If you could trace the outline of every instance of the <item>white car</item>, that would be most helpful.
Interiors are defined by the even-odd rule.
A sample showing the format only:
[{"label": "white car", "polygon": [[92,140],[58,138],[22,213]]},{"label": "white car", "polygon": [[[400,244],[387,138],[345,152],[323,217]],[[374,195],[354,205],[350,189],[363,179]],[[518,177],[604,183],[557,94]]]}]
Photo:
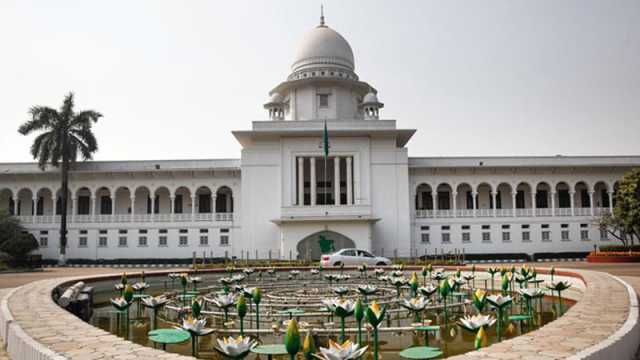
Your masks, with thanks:
[{"label": "white car", "polygon": [[348,248],[339,250],[331,254],[321,256],[321,264],[323,267],[332,266],[338,266],[342,265],[349,266],[357,266],[366,263],[367,265],[378,266],[384,266],[393,264],[390,259],[383,257],[376,257],[367,251],[358,249]]}]

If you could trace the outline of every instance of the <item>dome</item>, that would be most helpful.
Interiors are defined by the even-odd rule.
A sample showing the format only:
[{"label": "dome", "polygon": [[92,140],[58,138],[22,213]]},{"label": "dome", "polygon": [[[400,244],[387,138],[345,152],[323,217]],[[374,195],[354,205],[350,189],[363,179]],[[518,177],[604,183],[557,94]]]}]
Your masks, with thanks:
[{"label": "dome", "polygon": [[272,103],[282,103],[284,99],[282,95],[276,92],[277,93],[273,93],[271,97],[269,102]]},{"label": "dome", "polygon": [[339,33],[322,24],[307,33],[300,42],[297,48],[292,66],[292,72],[294,72],[305,69],[320,67],[336,67],[351,71],[354,71],[354,56],[350,45]]},{"label": "dome", "polygon": [[365,104],[370,103],[379,103],[376,93],[370,92],[366,94],[363,100],[364,105]]}]

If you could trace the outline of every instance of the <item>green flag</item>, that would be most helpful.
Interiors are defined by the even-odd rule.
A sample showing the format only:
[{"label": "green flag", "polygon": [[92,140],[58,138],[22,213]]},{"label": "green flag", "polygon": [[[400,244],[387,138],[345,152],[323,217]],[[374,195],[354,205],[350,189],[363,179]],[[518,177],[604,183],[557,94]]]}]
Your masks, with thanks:
[{"label": "green flag", "polygon": [[326,118],[324,123],[323,142],[323,149],[325,158],[327,158],[329,154],[329,139],[327,125]]}]

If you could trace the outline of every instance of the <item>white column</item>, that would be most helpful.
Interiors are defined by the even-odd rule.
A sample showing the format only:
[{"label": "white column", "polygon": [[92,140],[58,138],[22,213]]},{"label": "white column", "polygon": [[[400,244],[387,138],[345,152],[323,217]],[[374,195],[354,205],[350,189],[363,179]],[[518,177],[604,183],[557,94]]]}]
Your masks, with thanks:
[{"label": "white column", "polygon": [[[191,217],[191,221],[195,221],[196,205],[196,196],[194,193],[192,196],[191,194],[192,206]],[[153,207],[152,210],[153,212]]]},{"label": "white column", "polygon": [[608,191],[607,193],[609,198],[609,210],[611,215],[613,215],[613,193],[612,191]]},{"label": "white column", "polygon": [[304,158],[302,157],[298,157],[298,170],[297,174],[298,184],[298,198],[297,203],[300,207],[304,205]]},{"label": "white column", "polygon": [[575,212],[574,207],[575,209],[574,203],[574,199],[575,191],[571,191],[569,192],[570,198],[571,212],[571,216],[575,216]]},{"label": "white column", "polygon": [[[91,202],[90,200],[91,206],[91,214],[92,220],[95,219],[96,207],[96,199],[95,195],[91,195]],[[54,203],[54,215],[55,213],[55,201]]]},{"label": "white column", "polygon": [[452,192],[452,201],[453,217],[457,217],[457,192]]},{"label": "white column", "polygon": [[497,206],[496,201],[497,203],[497,191],[493,191],[492,193],[491,191],[492,201],[492,212],[493,217],[496,217],[497,214],[496,213]]},{"label": "white column", "polygon": [[77,210],[77,199],[74,195],[71,199],[71,206],[72,204],[71,214],[70,219],[71,217],[71,222],[75,222],[75,217]]},{"label": "white column", "polygon": [[421,194],[421,192],[417,191],[416,190],[416,195],[417,205],[416,203],[417,209],[423,209],[423,200]]},{"label": "white column", "polygon": [[[150,208],[150,213],[152,216],[152,218],[154,213],[155,215],[155,198],[154,194],[150,194],[150,203],[151,201]],[[195,200],[194,203],[195,205]]]},{"label": "white column", "polygon": [[590,215],[593,216],[594,216],[594,191],[590,191],[588,192],[590,203]]},{"label": "white column", "polygon": [[169,203],[170,213],[170,217],[172,221],[174,217],[175,207],[175,197],[174,195],[170,195],[169,199],[170,205]]},{"label": "white column", "polygon": [[37,208],[37,204],[38,200],[37,197],[33,197],[32,200],[32,222],[34,223],[36,222]]},{"label": "white column", "polygon": [[[214,214],[216,213],[216,206],[217,194],[213,192],[212,191],[211,198],[211,213]],[[215,218],[215,215],[214,216]]]},{"label": "white column", "polygon": [[472,199],[473,217],[476,217],[477,209],[477,197],[478,193],[475,191],[473,191],[472,194]]},{"label": "white column", "polygon": [[335,156],[334,161],[334,189],[335,205],[340,205],[340,157]]},{"label": "white column", "polygon": [[438,209],[437,192],[433,191],[432,192],[433,213],[433,217],[436,217],[436,213]]},{"label": "white column", "polygon": [[[15,196],[13,196],[13,214],[14,216],[18,216],[18,198]],[[54,202],[54,208],[55,206],[55,200]]]},{"label": "white column", "polygon": [[555,216],[556,210],[555,200],[556,196],[556,192],[554,191],[552,192],[551,193],[551,200],[552,216]]},{"label": "white column", "polygon": [[516,202],[517,190],[513,190],[511,194],[512,196],[512,212],[513,217],[516,217],[516,207],[517,209]]},{"label": "white column", "polygon": [[346,173],[347,191],[347,204],[352,206],[353,202],[353,196],[352,175],[352,158],[347,156],[346,161],[346,169],[347,175]]},{"label": "white column", "polygon": [[135,215],[135,196],[130,196],[130,204],[131,210],[130,215],[132,222]]},{"label": "white column", "polygon": [[312,206],[316,206],[316,186],[317,182],[316,175],[316,158],[311,156],[310,161],[310,202]]},{"label": "white column", "polygon": [[115,214],[116,206],[116,198],[114,193],[112,197],[112,194],[110,193],[109,195],[111,203],[111,212],[112,218]]},{"label": "white column", "polygon": [[531,205],[532,211],[532,216],[536,217],[536,191],[532,191],[531,194],[531,199],[532,207]]}]

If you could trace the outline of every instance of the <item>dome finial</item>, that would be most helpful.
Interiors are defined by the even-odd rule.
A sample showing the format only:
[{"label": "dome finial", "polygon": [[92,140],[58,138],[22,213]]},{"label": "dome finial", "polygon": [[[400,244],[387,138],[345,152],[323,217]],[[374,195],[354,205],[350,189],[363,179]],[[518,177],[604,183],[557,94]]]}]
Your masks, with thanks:
[{"label": "dome finial", "polygon": [[323,6],[321,3],[321,11],[320,22],[320,26],[323,27],[325,26],[325,22]]}]

